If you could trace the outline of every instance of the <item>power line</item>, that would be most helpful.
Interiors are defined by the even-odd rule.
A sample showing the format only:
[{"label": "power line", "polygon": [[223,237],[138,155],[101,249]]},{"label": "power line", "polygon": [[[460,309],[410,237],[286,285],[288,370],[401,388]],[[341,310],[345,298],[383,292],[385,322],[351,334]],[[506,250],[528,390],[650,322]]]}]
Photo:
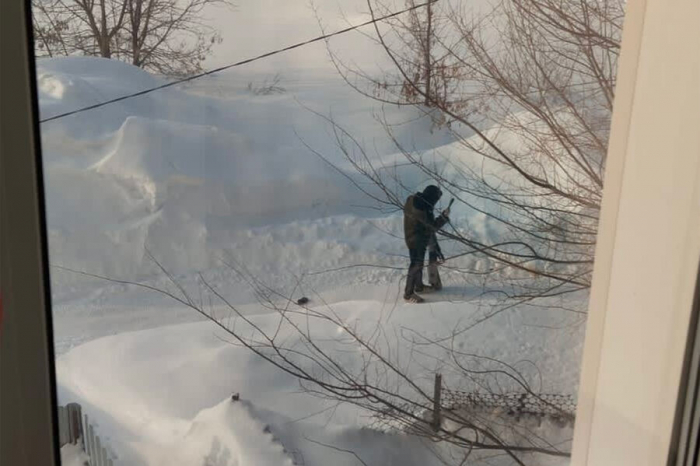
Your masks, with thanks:
[{"label": "power line", "polygon": [[323,35],[257,56],[191,76],[141,91],[91,105],[40,120],[40,123],[44,123],[98,108],[111,104],[147,94],[163,89],[175,86],[182,83],[191,81],[229,69],[247,64],[282,53],[323,40],[346,33],[371,24],[386,20],[437,2],[439,0],[430,0],[424,3],[410,7],[400,11],[377,18],[328,34]]}]

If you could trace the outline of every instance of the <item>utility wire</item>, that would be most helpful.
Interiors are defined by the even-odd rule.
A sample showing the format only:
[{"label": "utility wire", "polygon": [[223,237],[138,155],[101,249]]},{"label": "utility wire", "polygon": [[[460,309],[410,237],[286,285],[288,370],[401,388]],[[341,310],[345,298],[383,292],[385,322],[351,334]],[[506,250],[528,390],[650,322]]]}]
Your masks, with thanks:
[{"label": "utility wire", "polygon": [[323,35],[257,56],[191,76],[141,91],[91,105],[40,120],[41,124],[91,110],[111,104],[147,94],[163,89],[175,86],[182,83],[191,81],[223,71],[232,68],[244,65],[323,40],[349,32],[368,25],[389,19],[426,6],[430,4],[435,3],[440,0],[430,0],[424,3],[410,7],[400,11],[367,21],[363,23],[345,28],[332,33]]}]

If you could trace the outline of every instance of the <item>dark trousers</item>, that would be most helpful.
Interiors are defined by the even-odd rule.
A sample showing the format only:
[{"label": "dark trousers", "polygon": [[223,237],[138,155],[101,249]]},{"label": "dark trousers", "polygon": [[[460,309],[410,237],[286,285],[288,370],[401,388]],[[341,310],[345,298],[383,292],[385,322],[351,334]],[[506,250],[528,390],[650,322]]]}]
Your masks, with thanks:
[{"label": "dark trousers", "polygon": [[424,261],[426,250],[426,246],[422,246],[414,249],[409,249],[410,263],[407,280],[406,282],[405,295],[407,297],[411,295],[419,288],[423,287],[423,283],[422,279],[423,273]]}]

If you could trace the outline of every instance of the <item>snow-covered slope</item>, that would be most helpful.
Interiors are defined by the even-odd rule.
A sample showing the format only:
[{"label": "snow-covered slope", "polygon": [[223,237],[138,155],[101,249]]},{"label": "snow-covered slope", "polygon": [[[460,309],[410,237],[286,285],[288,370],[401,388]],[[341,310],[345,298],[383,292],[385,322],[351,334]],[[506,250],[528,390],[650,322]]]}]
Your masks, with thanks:
[{"label": "snow-covered slope", "polygon": [[[202,270],[238,304],[255,303],[249,287],[225,264],[235,261],[279,288],[293,289],[304,275],[304,293],[347,290],[349,285],[360,283],[375,287],[398,282],[405,264],[400,215],[378,213],[352,182],[364,183],[350,167],[328,122],[311,111],[328,115],[360,136],[370,155],[390,167],[390,160],[401,160],[382,126],[371,117],[376,102],[361,98],[338,77],[327,71],[307,70],[308,81],[301,70],[296,80],[284,83],[284,95],[253,95],[239,76],[224,73],[184,87],[170,88],[43,124],[42,135],[53,295],[56,318],[56,346],[59,353],[78,343],[106,334],[198,319],[190,310],[174,309],[157,296],[86,277],[76,271],[129,281],[147,281],[154,285],[165,285],[161,271],[149,257],[149,253],[183,281],[192,282]],[[41,114],[45,118],[157,85],[164,81],[127,64],[103,59],[74,57],[39,60],[37,68]],[[383,108],[384,117],[400,122],[392,131],[402,143],[424,151],[440,146],[447,154],[454,152],[452,135],[433,129],[431,122],[416,109]],[[478,214],[457,212],[460,217],[472,216],[470,228],[490,235],[489,222]],[[405,180],[418,187],[428,181],[419,171],[403,168]],[[306,145],[323,154],[344,173],[319,158]],[[378,264],[382,269],[347,267],[358,264]],[[340,269],[330,275],[316,272]]]},{"label": "snow-covered slope", "polygon": [[[297,380],[232,342],[230,336],[209,322],[171,326],[102,338],[75,348],[56,362],[60,396],[63,400],[80,402],[99,425],[100,432],[119,454],[123,465],[193,464],[210,454],[228,465],[259,466],[290,464],[301,452],[306,466],[347,465],[357,464],[351,455],[318,446],[317,442],[354,450],[371,464],[396,464],[417,465],[440,464],[416,439],[362,430],[371,421],[361,409],[318,398],[301,390]],[[379,326],[386,335],[400,335],[389,357],[401,363],[414,382],[429,390],[435,370],[443,373],[447,387],[464,388],[443,347],[413,345],[415,341],[448,339],[462,354],[476,354],[512,363],[539,392],[572,393],[576,386],[582,327],[556,333],[538,324],[548,321],[549,313],[528,311],[497,316],[476,328],[465,330],[475,321],[483,317],[490,309],[462,302],[443,302],[422,306],[400,305],[394,309],[393,301],[366,300],[332,304],[333,312],[362,336],[373,334]],[[317,343],[352,373],[366,364],[366,355],[360,345],[350,343],[337,327],[311,318],[309,325]],[[254,324],[269,334],[275,333],[280,317],[273,313],[253,317]],[[299,336],[284,326],[279,337],[290,347],[304,348]],[[235,404],[229,398],[234,392],[241,395]],[[245,334],[243,323],[238,323],[238,331]]]},{"label": "snow-covered slope", "polygon": [[[254,227],[349,214],[361,222],[375,214],[364,208],[369,202],[348,180],[306,148],[303,143],[314,147],[339,165],[346,163],[327,124],[304,106],[328,113],[339,100],[347,104],[338,120],[354,126],[370,144],[376,144],[378,155],[392,150],[379,124],[366,118],[372,105],[352,94],[340,81],[330,79],[323,87],[289,86],[288,93],[280,96],[252,96],[244,86],[232,86],[224,100],[168,89],[41,125],[52,264],[113,277],[139,280],[153,271],[143,252],[147,247],[172,272],[183,273],[220,266],[215,257],[227,249],[250,249],[240,242],[239,231]],[[89,57],[41,60],[38,65],[41,116],[46,117],[156,85],[162,81],[126,64]],[[449,143],[448,136],[430,131],[430,123],[419,119],[397,130],[406,143],[428,147]],[[60,302],[78,278],[73,274],[54,272],[54,290]],[[287,238],[278,238],[278,244],[303,240],[307,232],[303,228]],[[352,234],[328,239],[337,242],[352,240]]]}]

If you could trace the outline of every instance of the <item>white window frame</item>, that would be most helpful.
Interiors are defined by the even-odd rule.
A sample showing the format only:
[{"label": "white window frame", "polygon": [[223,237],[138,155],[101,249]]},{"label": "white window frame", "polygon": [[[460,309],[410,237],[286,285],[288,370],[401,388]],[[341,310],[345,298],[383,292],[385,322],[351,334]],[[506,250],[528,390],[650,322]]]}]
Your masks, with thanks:
[{"label": "white window frame", "polygon": [[700,252],[700,3],[696,0],[629,0],[619,70],[593,282],[591,292],[573,451],[572,466],[659,466],[667,463],[673,429]]},{"label": "white window frame", "polygon": [[[572,466],[655,466],[667,464],[674,427],[700,249],[700,0],[628,0],[606,176],[606,181],[586,337],[573,450]],[[46,249],[40,169],[41,160],[28,155],[38,154],[33,65],[26,32],[28,0],[3,0],[0,18],[2,129],[0,135],[1,259],[0,289],[3,293],[5,316],[0,344],[0,464],[57,465],[54,381],[46,273]],[[17,427],[28,435],[9,435]]]}]

